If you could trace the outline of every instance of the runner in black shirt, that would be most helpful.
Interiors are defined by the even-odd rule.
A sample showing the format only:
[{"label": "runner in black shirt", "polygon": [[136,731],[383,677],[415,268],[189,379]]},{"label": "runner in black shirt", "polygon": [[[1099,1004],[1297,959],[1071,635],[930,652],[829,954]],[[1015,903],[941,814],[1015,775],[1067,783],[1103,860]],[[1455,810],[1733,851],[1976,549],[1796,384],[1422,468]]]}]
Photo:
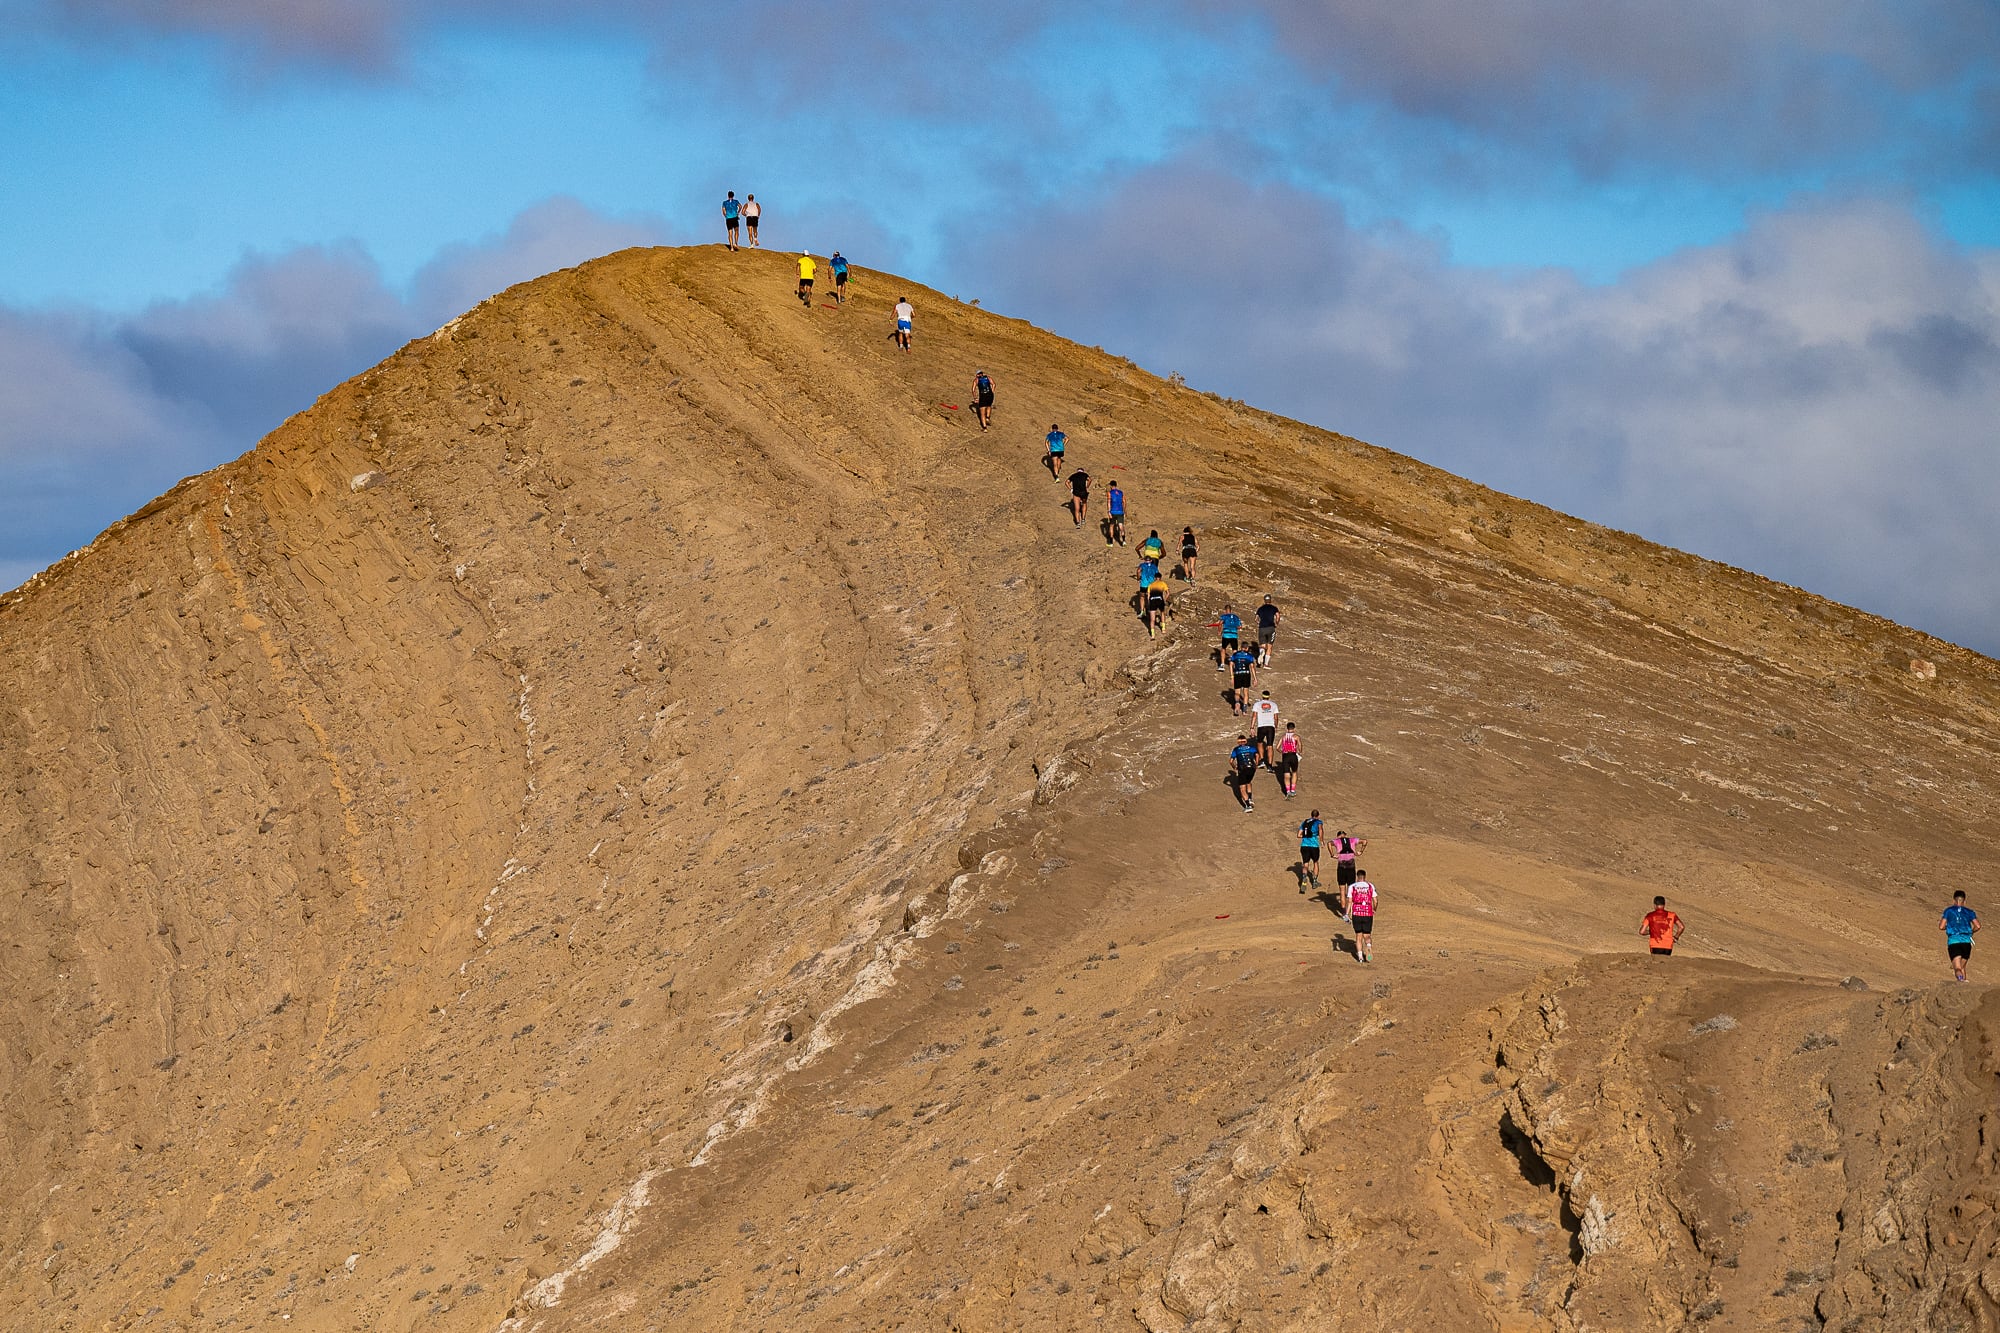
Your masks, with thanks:
[{"label": "runner in black shirt", "polygon": [[1280,619],[1280,613],[1271,596],[1266,595],[1261,606],[1257,608],[1256,615],[1258,623],[1257,637],[1258,645],[1258,667],[1268,667],[1276,628]]}]

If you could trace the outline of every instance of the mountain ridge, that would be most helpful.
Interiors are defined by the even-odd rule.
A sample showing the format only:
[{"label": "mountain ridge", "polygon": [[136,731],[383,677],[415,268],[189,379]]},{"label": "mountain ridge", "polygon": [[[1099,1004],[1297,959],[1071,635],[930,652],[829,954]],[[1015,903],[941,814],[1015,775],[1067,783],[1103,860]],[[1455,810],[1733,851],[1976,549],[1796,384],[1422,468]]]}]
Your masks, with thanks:
[{"label": "mountain ridge", "polygon": [[[1758,1230],[1745,1268],[1689,1260],[1647,1292],[1603,1280],[1615,1246],[1566,1263],[1563,1189],[1510,1182],[1498,1127],[1469,1155],[1404,1131],[1478,1101],[1503,1017],[1557,994],[1581,1027],[1685,983],[1576,960],[1621,942],[1653,890],[1696,903],[1693,975],[1727,990],[1730,958],[1783,974],[1801,957],[1898,987],[1925,977],[1929,899],[1987,866],[1998,675],[1988,659],[1761,579],[1539,509],[1382,451],[1154,379],[1121,360],[864,269],[846,309],[796,304],[783,254],[632,250],[511,289],[326,395],[241,458],[181,485],[0,603],[8,933],[5,1170],[13,1195],[54,1201],[0,1217],[0,1284],[47,1326],[517,1327],[952,1326],[1314,1327],[1448,1313],[1492,1328],[1688,1316],[1741,1275],[1817,1271],[1758,1317],[1820,1300],[1852,1238],[1799,1224],[1832,1258],[1795,1258]],[[1285,813],[1239,817],[1213,782],[1232,731],[1198,655],[1221,597],[1286,603],[1274,685],[1308,735],[1305,797],[1370,830],[1402,958],[1370,973],[1328,946],[1341,923],[1288,882]],[[1311,1160],[1367,1075],[1337,1067],[1392,1028],[1429,1033],[1439,1061],[1380,1082],[1404,1122],[1379,1140],[1420,1199],[1485,1193],[1547,1223],[1503,1244],[1450,1202],[1349,1234],[1330,1219],[1354,1194]],[[1129,618],[1127,556],[1070,526],[1036,457],[1049,419],[1087,467],[1122,470],[1139,528],[1200,528],[1205,568],[1160,644]],[[1043,1202],[1076,1192],[1094,1105],[1132,1123],[1193,1124],[1229,1078],[1246,1087],[1241,1155],[1162,1166],[1172,1147],[1097,1147],[1117,1181],[1106,1226],[1017,1200],[1004,1181],[1031,1161]],[[1411,1249],[1455,1247],[1515,1278],[1397,1276]],[[1197,1054],[1249,1018],[1284,1034],[1260,1060]],[[1559,1155],[1538,1090],[1502,1089],[1538,1154]],[[982,437],[960,393],[981,365],[1000,383],[999,423]],[[1032,1052],[1033,1100],[1010,1100],[984,1051]],[[919,305],[914,353],[888,345],[887,305],[907,290]],[[1812,1006],[1781,987],[1755,1002],[1779,1035]],[[1948,1031],[1989,1021],[1949,992],[1923,1001]],[[1634,1190],[1628,1212],[1700,1211],[1693,1195]],[[1386,1284],[1375,1306],[1343,1304],[1336,1267]],[[1784,1185],[1778,1216],[1807,1218],[1823,1195]],[[1283,966],[1322,990],[1289,1015]],[[1250,1210],[1245,1179],[1296,1183]],[[1942,1291],[1973,1270],[1928,1257]]]}]

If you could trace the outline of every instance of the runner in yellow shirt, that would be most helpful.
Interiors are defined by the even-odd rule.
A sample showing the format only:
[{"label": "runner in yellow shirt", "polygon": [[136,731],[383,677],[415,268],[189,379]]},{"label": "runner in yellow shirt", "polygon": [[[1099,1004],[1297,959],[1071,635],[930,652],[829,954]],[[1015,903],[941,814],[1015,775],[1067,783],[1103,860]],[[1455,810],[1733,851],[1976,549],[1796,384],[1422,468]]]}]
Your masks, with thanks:
[{"label": "runner in yellow shirt", "polygon": [[1149,637],[1155,637],[1164,626],[1164,620],[1168,610],[1169,589],[1165,579],[1156,575],[1144,590],[1145,600],[1144,604]]},{"label": "runner in yellow shirt", "polygon": [[814,281],[816,273],[816,263],[809,252],[802,252],[798,261],[799,269],[798,295],[803,305],[810,308]]}]

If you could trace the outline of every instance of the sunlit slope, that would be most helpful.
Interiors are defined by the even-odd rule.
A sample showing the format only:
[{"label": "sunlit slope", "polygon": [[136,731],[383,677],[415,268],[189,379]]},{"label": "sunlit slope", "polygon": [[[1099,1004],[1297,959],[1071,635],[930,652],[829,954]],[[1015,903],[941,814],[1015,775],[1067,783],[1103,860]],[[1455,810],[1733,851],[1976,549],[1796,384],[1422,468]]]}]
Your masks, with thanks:
[{"label": "sunlit slope", "polygon": [[[1628,948],[1646,897],[1667,891],[1698,926],[1693,949],[1782,973],[1897,983],[1935,975],[1934,907],[1992,863],[1996,674],[1987,660],[1785,588],[1536,509],[1386,453],[1155,380],[1120,360],[867,271],[846,309],[797,304],[784,255],[634,250],[509,291],[324,398],[237,462],[190,481],[0,605],[0,1076],[9,1090],[0,1157],[0,1296],[34,1327],[492,1328],[877,1326],[1043,1325],[1270,1327],[1449,1307],[1481,1320],[1558,1318],[1561,1302],[1434,1266],[1372,1314],[1342,1298],[1341,1265],[1486,1225],[1438,1163],[1445,1092],[1491,1068],[1494,1027],[1580,952]],[[1308,736],[1305,799],[1369,833],[1388,906],[1375,973],[1327,947],[1339,924],[1285,875],[1296,817],[1272,791],[1245,817],[1216,782],[1234,729],[1201,651],[1216,610],[1269,590],[1288,612],[1272,688]],[[1150,645],[1126,607],[1130,557],[1073,528],[1038,454],[1051,420],[1092,473],[1125,482],[1140,527],[1202,529],[1205,568],[1169,638]],[[1379,1086],[1395,1245],[1325,1220],[1356,1205],[1320,1164],[1299,1078],[1316,1065],[1310,1104],[1360,1114],[1348,1087]],[[1229,1213],[1186,1172],[1244,1107],[1258,1146],[1202,1164],[1232,1179],[1295,1177],[1285,1235],[1190,1279],[1182,1247]],[[1364,1064],[1355,1033],[1386,1016],[1431,1039]],[[978,368],[1001,387],[993,432],[959,409]],[[915,352],[891,345],[887,307],[906,291],[919,308]],[[1109,1158],[1081,1150],[1111,1109],[1135,1126]],[[1069,1209],[1024,1206],[1009,1164]],[[1129,1237],[1077,1240],[1130,1214]]]}]

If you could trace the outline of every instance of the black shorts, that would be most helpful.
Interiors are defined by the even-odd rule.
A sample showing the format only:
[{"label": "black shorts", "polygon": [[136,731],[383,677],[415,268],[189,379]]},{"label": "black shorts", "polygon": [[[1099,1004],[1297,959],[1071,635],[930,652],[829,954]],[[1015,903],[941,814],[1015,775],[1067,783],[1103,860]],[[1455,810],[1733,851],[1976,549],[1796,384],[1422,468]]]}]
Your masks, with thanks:
[{"label": "black shorts", "polygon": [[1181,549],[1181,557],[1183,560],[1196,558],[1198,554],[1197,548],[1189,545],[1184,545]]},{"label": "black shorts", "polygon": [[1948,944],[1948,957],[1953,959],[1962,958],[1969,959],[1972,947],[1971,942],[1953,942]]},{"label": "black shorts", "polygon": [[1279,767],[1281,773],[1294,773],[1298,771],[1299,765],[1299,756],[1297,751],[1280,752]]},{"label": "black shorts", "polygon": [[1225,660],[1231,654],[1236,651],[1239,645],[1239,641],[1235,636],[1221,638],[1221,651]]},{"label": "black shorts", "polygon": [[1660,947],[1650,947],[1650,954],[1657,956],[1670,956],[1673,951],[1671,947],[1662,948]]},{"label": "black shorts", "polygon": [[747,215],[745,220],[749,229],[754,232],[758,228],[759,217],[754,215]]},{"label": "black shorts", "polygon": [[1372,934],[1373,914],[1366,916],[1355,915],[1350,918],[1353,931],[1358,935]]},{"label": "black shorts", "polygon": [[976,406],[981,407],[991,407],[994,403],[994,397],[992,393],[984,393],[979,395]]},{"label": "black shorts", "polygon": [[1236,780],[1239,785],[1247,787],[1253,783],[1256,772],[1255,765],[1246,767],[1240,765],[1236,770]]},{"label": "black shorts", "polygon": [[1164,612],[1166,608],[1164,596],[1158,594],[1149,594],[1146,601],[1146,608],[1148,612]]},{"label": "black shorts", "polygon": [[836,286],[846,286],[849,276],[846,272],[838,271],[835,274],[834,279]]},{"label": "black shorts", "polygon": [[803,277],[799,280],[801,288],[811,288],[814,284],[814,278]]},{"label": "black shorts", "polygon": [[1259,726],[1256,730],[1256,739],[1259,744],[1269,745],[1275,742],[1275,726]]},{"label": "black shorts", "polygon": [[1233,687],[1237,689],[1251,689],[1252,681],[1250,673],[1244,672],[1233,673]]},{"label": "black shorts", "polygon": [[725,218],[728,230],[734,231],[739,228],[739,218]]},{"label": "black shorts", "polygon": [[1353,859],[1337,860],[1337,883],[1343,887],[1353,884],[1356,879],[1356,863]]},{"label": "black shorts", "polygon": [[1315,845],[1309,846],[1301,845],[1300,854],[1302,862],[1311,865],[1318,865],[1320,858],[1320,848]]}]

